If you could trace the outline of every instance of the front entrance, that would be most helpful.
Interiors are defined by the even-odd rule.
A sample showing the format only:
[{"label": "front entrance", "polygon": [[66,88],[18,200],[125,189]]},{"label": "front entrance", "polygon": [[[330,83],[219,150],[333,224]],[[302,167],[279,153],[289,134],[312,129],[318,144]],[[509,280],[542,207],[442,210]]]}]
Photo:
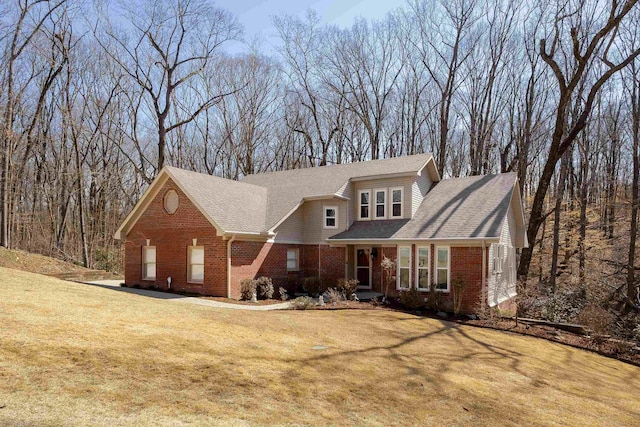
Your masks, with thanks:
[{"label": "front entrance", "polygon": [[358,289],[372,289],[371,270],[371,259],[370,255],[371,251],[371,248],[355,248],[356,267],[355,265],[356,270],[355,274],[356,278],[359,282]]}]

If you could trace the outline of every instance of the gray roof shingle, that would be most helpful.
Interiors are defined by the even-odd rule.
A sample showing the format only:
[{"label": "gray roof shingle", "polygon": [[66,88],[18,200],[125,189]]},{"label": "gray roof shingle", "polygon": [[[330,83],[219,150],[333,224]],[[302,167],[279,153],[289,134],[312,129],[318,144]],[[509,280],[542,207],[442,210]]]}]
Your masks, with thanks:
[{"label": "gray roof shingle", "polygon": [[388,239],[447,239],[488,238],[499,237],[507,214],[517,175],[513,173],[446,179],[434,186],[425,197],[411,220],[398,220],[355,222],[348,230],[331,237],[330,240],[373,239],[383,238]]},{"label": "gray roof shingle", "polygon": [[331,195],[337,193],[350,179],[384,175],[418,172],[428,161],[433,156],[429,153],[363,162],[281,171],[249,175],[243,178],[241,182],[256,185],[268,189],[266,221],[267,228],[273,227],[306,197]]},{"label": "gray roof shingle", "polygon": [[265,212],[267,208],[267,189],[251,184],[184,170],[173,167],[167,166],[167,172],[188,194],[197,205],[225,231],[235,231],[249,233],[264,233],[266,229],[265,224]]}]

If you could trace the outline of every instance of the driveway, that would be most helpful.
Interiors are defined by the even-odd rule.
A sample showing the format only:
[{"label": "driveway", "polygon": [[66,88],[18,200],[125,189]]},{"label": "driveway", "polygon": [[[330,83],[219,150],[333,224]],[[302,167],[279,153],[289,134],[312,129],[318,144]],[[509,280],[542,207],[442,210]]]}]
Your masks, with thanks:
[{"label": "driveway", "polygon": [[260,311],[279,310],[290,308],[290,302],[285,302],[277,304],[263,305],[256,305],[234,304],[194,297],[190,297],[177,294],[141,289],[121,287],[122,280],[99,280],[84,282],[83,283],[123,292],[131,293],[148,297],[186,303],[225,309],[246,310]]}]

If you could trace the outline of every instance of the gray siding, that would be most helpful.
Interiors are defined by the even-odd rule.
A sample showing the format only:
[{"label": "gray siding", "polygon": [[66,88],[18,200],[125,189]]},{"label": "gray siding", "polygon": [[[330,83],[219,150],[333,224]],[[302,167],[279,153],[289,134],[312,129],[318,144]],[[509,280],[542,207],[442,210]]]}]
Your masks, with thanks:
[{"label": "gray siding", "polygon": [[411,217],[413,217],[424,197],[427,193],[431,187],[432,183],[426,168],[424,168],[413,180],[411,188],[412,188],[412,198],[411,213]]},{"label": "gray siding", "polygon": [[[305,202],[300,208],[302,211],[302,229],[303,241],[310,244],[324,242],[327,238],[346,230],[347,226],[347,202],[341,200],[330,199],[326,200],[315,200]],[[338,207],[338,214],[337,223],[338,227],[334,229],[323,229],[323,206],[334,206]]]},{"label": "gray siding", "polygon": [[302,206],[301,206],[273,231],[277,232],[274,242],[303,242],[303,227]]},{"label": "gray siding", "polygon": [[494,259],[497,248],[497,244],[491,244],[489,251],[489,256],[488,260],[489,266],[489,274],[487,280],[487,294],[489,306],[494,306],[516,295],[516,284],[517,280],[516,265],[516,255],[515,251],[516,241],[516,222],[513,209],[510,207],[503,225],[499,244],[504,245],[504,259],[501,273],[494,271]]}]

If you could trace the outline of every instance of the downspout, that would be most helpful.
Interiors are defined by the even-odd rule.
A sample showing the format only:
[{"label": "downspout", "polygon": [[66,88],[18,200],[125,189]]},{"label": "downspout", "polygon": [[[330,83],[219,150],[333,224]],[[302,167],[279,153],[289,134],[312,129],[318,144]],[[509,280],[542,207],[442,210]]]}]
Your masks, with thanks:
[{"label": "downspout", "polygon": [[236,236],[234,233],[229,240],[227,242],[227,298],[231,298],[231,252],[232,244],[235,240]]},{"label": "downspout", "polygon": [[482,292],[481,299],[482,301],[481,306],[483,311],[486,307],[488,295],[487,293],[486,272],[486,251],[485,242],[486,241],[482,240]]},{"label": "downspout", "polygon": [[320,254],[321,248],[321,244],[318,244],[318,280],[321,281],[321,252]]}]

